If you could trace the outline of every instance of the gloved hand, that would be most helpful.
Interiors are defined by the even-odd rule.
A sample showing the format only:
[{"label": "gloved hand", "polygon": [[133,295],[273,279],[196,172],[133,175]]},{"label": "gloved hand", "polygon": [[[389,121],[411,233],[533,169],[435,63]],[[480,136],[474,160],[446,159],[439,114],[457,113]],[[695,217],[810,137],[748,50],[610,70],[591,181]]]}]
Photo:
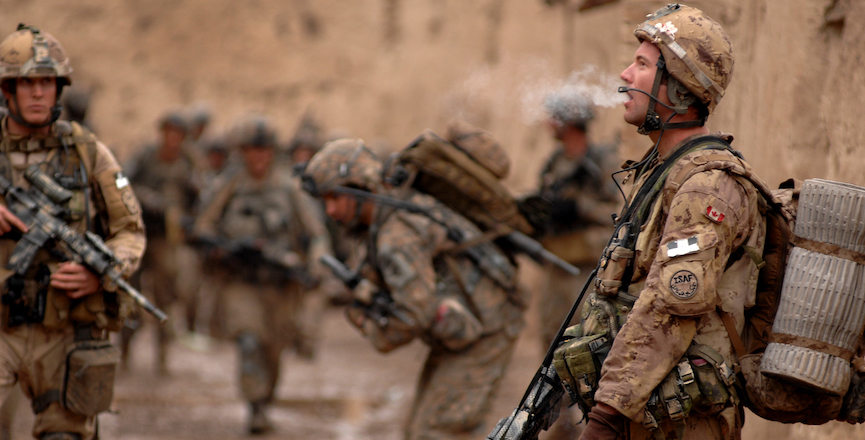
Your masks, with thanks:
[{"label": "gloved hand", "polygon": [[586,427],[579,438],[579,440],[619,440],[624,439],[627,418],[620,414],[612,414],[600,409],[596,404],[588,415],[588,423]]}]

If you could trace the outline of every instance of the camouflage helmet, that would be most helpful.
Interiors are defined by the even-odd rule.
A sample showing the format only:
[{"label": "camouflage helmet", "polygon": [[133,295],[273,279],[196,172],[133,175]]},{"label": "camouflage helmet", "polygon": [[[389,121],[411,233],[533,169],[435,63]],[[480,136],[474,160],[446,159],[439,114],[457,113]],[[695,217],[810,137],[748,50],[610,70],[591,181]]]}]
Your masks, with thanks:
[{"label": "camouflage helmet", "polygon": [[344,138],[332,141],[324,145],[320,151],[316,153],[303,170],[302,177],[304,189],[314,196],[322,196],[340,186],[359,188],[373,192],[377,192],[381,185],[383,164],[378,158],[364,143],[361,139]]},{"label": "camouflage helmet", "polygon": [[233,128],[230,136],[232,145],[237,148],[241,148],[247,146],[266,147],[273,148],[277,147],[277,135],[272,122],[265,116],[256,114],[241,118]]},{"label": "camouflage helmet", "polygon": [[692,7],[672,3],[650,15],[634,32],[638,40],[655,44],[660,50],[664,58],[666,71],[705,104],[709,112],[720,102],[732,77],[734,60],[731,39],[721,26],[701,11]]},{"label": "camouflage helmet", "polygon": [[71,84],[70,75],[72,71],[68,58],[63,48],[55,38],[49,34],[41,31],[36,27],[19,24],[17,30],[0,42],[0,82],[9,79],[29,77],[57,77],[59,86]]}]

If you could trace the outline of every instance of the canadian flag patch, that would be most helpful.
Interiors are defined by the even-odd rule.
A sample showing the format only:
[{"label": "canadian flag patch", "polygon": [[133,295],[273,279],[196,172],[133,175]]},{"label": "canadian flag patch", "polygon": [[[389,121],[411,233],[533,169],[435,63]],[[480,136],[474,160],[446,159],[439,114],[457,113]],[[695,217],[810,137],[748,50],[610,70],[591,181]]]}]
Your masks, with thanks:
[{"label": "canadian flag patch", "polygon": [[708,218],[713,221],[717,223],[721,223],[725,217],[724,213],[716,209],[712,206],[708,206],[705,213]]}]

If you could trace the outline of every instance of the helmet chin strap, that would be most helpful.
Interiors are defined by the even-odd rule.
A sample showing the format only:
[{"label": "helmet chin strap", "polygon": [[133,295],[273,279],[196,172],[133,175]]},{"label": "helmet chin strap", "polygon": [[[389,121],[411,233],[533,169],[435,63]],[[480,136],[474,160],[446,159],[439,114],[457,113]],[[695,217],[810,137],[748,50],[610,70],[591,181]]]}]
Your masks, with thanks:
[{"label": "helmet chin strap", "polygon": [[637,129],[638,133],[646,135],[654,131],[672,129],[677,129],[702,126],[705,124],[705,118],[681,122],[671,123],[662,120],[660,115],[656,110],[657,103],[678,114],[684,114],[688,108],[679,108],[670,106],[660,101],[658,95],[666,64],[663,56],[659,56],[656,66],[657,68],[651,93],[648,93],[642,90],[623,86],[618,88],[618,92],[622,93],[633,91],[647,95],[650,99],[650,104],[647,109],[646,115],[644,121]]}]

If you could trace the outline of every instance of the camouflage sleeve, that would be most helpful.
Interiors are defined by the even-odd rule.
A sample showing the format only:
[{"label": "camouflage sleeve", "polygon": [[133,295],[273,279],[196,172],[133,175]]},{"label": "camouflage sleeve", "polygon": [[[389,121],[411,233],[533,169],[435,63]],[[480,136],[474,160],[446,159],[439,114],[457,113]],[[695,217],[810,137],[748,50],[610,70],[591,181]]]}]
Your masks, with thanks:
[{"label": "camouflage sleeve", "polygon": [[377,263],[395,306],[402,314],[413,320],[413,325],[409,327],[400,323],[382,328],[374,327],[371,332],[367,331],[367,336],[380,351],[386,351],[411,342],[420,332],[430,327],[435,315],[436,301],[436,273],[433,266],[431,245],[429,237],[422,236],[418,230],[398,218],[402,216],[415,216],[411,214],[399,213],[392,216],[382,227],[377,240]]},{"label": "camouflage sleeve", "polygon": [[103,143],[96,142],[96,156],[91,174],[104,202],[103,208],[107,210],[108,228],[106,240],[106,244],[115,254],[121,262],[121,272],[127,277],[137,269],[145,249],[146,243],[140,205],[128,181],[113,155]]},{"label": "camouflage sleeve", "polygon": [[642,421],[645,406],[652,391],[675,366],[695,336],[699,316],[714,311],[720,302],[717,286],[731,252],[748,235],[751,205],[743,188],[736,179],[722,171],[717,170],[699,173],[687,180],[673,198],[660,241],[660,246],[649,271],[645,287],[617,337],[602,369],[602,376],[595,399],[612,406],[634,421]]}]

